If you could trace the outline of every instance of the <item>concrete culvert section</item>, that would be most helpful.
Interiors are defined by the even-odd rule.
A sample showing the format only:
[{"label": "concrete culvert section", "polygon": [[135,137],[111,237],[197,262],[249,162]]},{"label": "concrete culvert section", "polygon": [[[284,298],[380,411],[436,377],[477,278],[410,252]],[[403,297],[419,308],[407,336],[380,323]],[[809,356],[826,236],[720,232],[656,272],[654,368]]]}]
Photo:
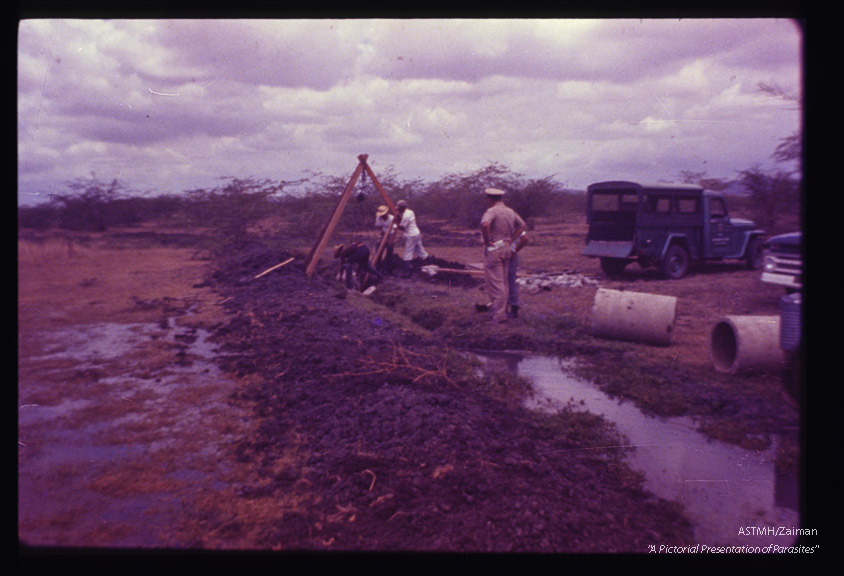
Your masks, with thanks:
[{"label": "concrete culvert section", "polygon": [[594,335],[615,339],[638,341],[665,346],[670,345],[674,330],[677,297],[604,289],[597,289],[592,312],[592,329]]},{"label": "concrete culvert section", "polygon": [[714,367],[720,372],[732,374],[742,371],[776,366],[782,362],[783,355],[779,345],[780,319],[776,316],[726,316],[714,325],[711,335],[710,354]]}]

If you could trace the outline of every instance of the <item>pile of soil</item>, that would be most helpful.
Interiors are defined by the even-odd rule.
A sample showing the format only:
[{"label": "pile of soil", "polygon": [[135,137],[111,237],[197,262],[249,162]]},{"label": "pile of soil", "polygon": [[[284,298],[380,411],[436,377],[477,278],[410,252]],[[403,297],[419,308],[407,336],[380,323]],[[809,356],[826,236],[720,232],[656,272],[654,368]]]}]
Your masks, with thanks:
[{"label": "pile of soil", "polygon": [[[361,294],[348,292],[329,275],[307,277],[299,260],[254,281],[254,275],[290,257],[257,245],[234,252],[209,282],[224,298],[231,319],[213,330],[226,369],[245,378],[236,400],[253,403],[262,422],[256,434],[239,445],[238,459],[258,469],[260,477],[239,492],[244,500],[300,494],[303,504],[285,515],[261,536],[260,546],[269,549],[302,550],[605,552],[647,552],[650,544],[689,544],[692,527],[675,506],[643,491],[640,477],[625,467],[619,459],[561,432],[552,415],[540,415],[472,385],[472,377],[450,378],[435,368],[442,350],[417,333],[410,332],[351,302]],[[390,278],[390,282],[433,281],[418,274],[406,279]]]}]

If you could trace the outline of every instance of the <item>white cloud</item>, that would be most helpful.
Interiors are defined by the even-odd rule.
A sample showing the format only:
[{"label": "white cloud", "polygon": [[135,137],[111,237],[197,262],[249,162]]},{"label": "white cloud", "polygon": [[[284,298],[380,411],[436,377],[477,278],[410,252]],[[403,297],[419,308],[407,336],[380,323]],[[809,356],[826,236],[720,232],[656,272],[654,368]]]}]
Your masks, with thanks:
[{"label": "white cloud", "polygon": [[19,186],[25,192],[54,188],[94,170],[105,180],[119,176],[129,188],[177,190],[208,186],[220,175],[297,178],[306,170],[345,173],[354,167],[358,153],[369,153],[372,165],[394,166],[398,176],[432,178],[496,161],[535,178],[554,174],[575,187],[620,171],[662,178],[705,163],[710,176],[725,177],[756,162],[768,162],[778,140],[799,128],[799,110],[757,92],[759,82],[775,83],[792,91],[800,87],[800,36],[792,22],[768,20],[348,20],[113,20],[29,20],[21,22],[18,49]]}]

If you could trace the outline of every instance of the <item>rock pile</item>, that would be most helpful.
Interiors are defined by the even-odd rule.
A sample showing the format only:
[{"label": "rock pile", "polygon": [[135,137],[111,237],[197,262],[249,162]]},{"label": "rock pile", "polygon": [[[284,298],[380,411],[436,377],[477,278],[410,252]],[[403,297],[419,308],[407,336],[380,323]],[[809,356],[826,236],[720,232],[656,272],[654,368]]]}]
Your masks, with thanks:
[{"label": "rock pile", "polygon": [[588,286],[599,287],[599,282],[595,279],[584,275],[575,270],[565,270],[559,273],[540,272],[520,277],[517,280],[517,284],[530,293],[534,293],[544,290],[550,290],[556,286],[561,286],[573,288]]}]

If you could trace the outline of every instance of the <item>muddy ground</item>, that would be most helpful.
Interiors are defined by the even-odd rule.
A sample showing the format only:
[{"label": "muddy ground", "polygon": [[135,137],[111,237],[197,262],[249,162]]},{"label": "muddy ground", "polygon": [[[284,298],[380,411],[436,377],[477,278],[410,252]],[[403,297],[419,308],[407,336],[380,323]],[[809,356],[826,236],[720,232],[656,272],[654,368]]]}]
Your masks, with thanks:
[{"label": "muddy ground", "polygon": [[[588,318],[595,287],[556,288],[525,294],[522,318],[494,331],[472,304],[484,300],[481,277],[461,273],[384,278],[370,297],[344,288],[329,257],[310,278],[302,263],[309,244],[276,235],[257,237],[221,253],[209,249],[204,239],[170,231],[76,240],[92,252],[104,244],[142,256],[145,249],[175,246],[207,266],[201,279],[192,278],[189,291],[127,302],[128,311],[166,314],[208,331],[216,347],[215,362],[233,385],[205,423],[209,437],[227,437],[205,470],[225,469],[225,483],[167,485],[159,490],[180,492],[178,513],[171,513],[151,547],[182,550],[391,551],[436,552],[647,553],[651,545],[689,545],[693,528],[680,506],[645,492],[641,475],[625,466],[622,450],[600,449],[623,442],[601,418],[570,412],[539,414],[522,406],[530,387],[512,376],[480,374],[470,351],[520,350],[586,359],[584,370],[608,392],[637,403],[643,410],[660,415],[686,414],[699,419],[702,430],[728,442],[764,448],[777,438],[785,461],[798,465],[799,411],[782,391],[779,371],[733,378],[714,374],[705,355],[707,322],[723,313],[725,301],[742,313],[776,313],[776,293],[758,284],[758,273],[724,263],[692,274],[692,279],[667,283],[642,270],[619,282],[602,278],[595,263],[566,262],[611,287],[671,292],[685,299],[709,293],[709,301],[693,303],[679,319],[676,343],[666,349],[598,339],[589,335]],[[54,547],[121,548],[133,519],[124,517],[122,529],[73,533],[72,521],[20,523],[23,550],[38,551]],[[427,247],[441,267],[465,267],[467,238],[438,228]],[[19,347],[19,405],[31,403],[26,384],[45,376],[32,351]],[[28,343],[29,315],[38,316],[34,303],[20,312],[19,338]],[[92,317],[55,317],[39,328],[97,320]],[[19,466],[24,469],[36,443],[19,441]],[[553,268],[554,249],[544,261],[536,257],[532,269]],[[290,257],[297,260],[260,278],[253,276]],[[22,286],[42,274],[19,268]],[[105,377],[76,372],[73,385]],[[187,447],[204,442],[194,425]],[[100,476],[88,482],[112,497]],[[170,444],[170,457],[178,461],[178,449]],[[730,282],[731,291],[711,289]],[[53,485],[57,498],[70,497]],[[541,233],[535,254],[543,254]]]}]

